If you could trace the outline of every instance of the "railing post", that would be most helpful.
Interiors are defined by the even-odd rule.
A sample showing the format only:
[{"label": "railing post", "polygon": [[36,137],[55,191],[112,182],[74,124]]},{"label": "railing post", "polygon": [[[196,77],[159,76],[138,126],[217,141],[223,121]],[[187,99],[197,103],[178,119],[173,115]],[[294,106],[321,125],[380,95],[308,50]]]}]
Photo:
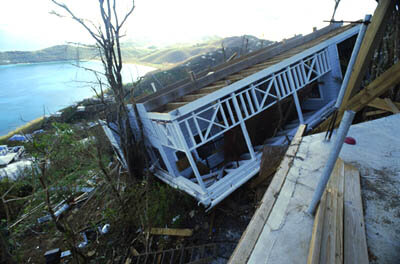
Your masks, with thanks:
[{"label": "railing post", "polygon": [[292,90],[297,112],[300,123],[300,124],[304,124],[304,120],[303,116],[299,99],[297,93],[296,86],[294,82],[292,74],[291,69],[289,66],[287,69],[289,80],[290,85],[290,89]]},{"label": "railing post", "polygon": [[177,121],[173,121],[173,124],[177,133],[178,139],[180,142],[191,166],[195,175],[196,178],[200,186],[204,193],[207,193],[207,189],[201,177],[201,175],[197,167],[197,165],[188,146],[184,136]]},{"label": "railing post", "polygon": [[239,121],[242,131],[244,137],[252,160],[253,160],[256,158],[254,150],[249,136],[248,133],[247,129],[245,125],[245,120],[244,120],[236,97],[234,93],[231,94],[231,95],[233,103],[239,119]]}]

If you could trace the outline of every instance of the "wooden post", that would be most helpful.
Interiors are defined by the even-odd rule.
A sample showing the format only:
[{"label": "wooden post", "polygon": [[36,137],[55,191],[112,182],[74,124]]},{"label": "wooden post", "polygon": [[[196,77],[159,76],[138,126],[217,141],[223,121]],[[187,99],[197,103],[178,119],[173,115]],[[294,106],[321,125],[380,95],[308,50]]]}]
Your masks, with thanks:
[{"label": "wooden post", "polygon": [[[360,50],[353,68],[353,72],[350,78],[348,86],[346,92],[344,96],[342,105],[340,109],[340,113],[343,114],[349,100],[354,91],[359,88],[372,58],[373,53],[375,49],[379,43],[382,39],[385,27],[395,5],[396,1],[388,0],[381,0],[378,5],[373,15],[371,23],[368,27]],[[340,120],[338,118],[338,123]]]},{"label": "wooden post", "polygon": [[[345,110],[349,108],[349,102],[355,90],[359,88],[362,80],[364,77],[372,58],[373,53],[378,44],[382,40],[383,34],[389,18],[394,8],[396,1],[388,0],[381,0],[378,5],[373,15],[371,23],[368,27],[363,40],[361,47],[354,65],[353,71],[350,77],[347,89],[342,102],[335,125],[336,126],[339,124]],[[332,116],[323,122],[319,127],[318,131],[323,131],[327,129],[332,118]],[[371,100],[375,98],[374,96]]]}]

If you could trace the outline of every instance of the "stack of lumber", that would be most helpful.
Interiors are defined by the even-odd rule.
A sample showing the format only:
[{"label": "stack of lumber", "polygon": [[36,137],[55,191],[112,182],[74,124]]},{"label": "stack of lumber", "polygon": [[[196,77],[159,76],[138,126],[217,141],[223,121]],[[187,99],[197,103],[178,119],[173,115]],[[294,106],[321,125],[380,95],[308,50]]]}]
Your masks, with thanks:
[{"label": "stack of lumber", "polygon": [[338,159],[318,208],[314,223],[312,237],[309,250],[309,254],[307,263],[368,263],[368,255],[363,214],[360,185],[360,178],[358,170],[354,167],[345,163],[340,159]]}]

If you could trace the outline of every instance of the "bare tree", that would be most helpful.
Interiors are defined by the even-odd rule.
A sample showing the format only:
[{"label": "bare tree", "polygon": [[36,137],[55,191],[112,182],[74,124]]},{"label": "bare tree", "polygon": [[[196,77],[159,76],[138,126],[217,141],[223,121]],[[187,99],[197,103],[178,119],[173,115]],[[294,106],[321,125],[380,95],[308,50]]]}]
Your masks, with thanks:
[{"label": "bare tree", "polygon": [[[120,40],[123,35],[121,31],[127,20],[134,10],[134,0],[128,0],[130,6],[122,16],[117,12],[117,0],[98,0],[98,6],[101,19],[98,25],[92,21],[78,17],[66,4],[57,0],[51,0],[60,8],[79,24],[88,32],[95,42],[99,52],[99,55],[104,66],[105,75],[108,86],[114,96],[116,104],[116,123],[119,128],[115,132],[119,135],[121,143],[121,147],[126,160],[128,173],[133,182],[137,177],[142,177],[144,162],[143,156],[144,154],[143,147],[139,147],[141,141],[135,137],[129,122],[129,111],[126,106],[125,102],[126,92],[123,86],[121,72],[123,65],[123,61],[121,51]],[[104,96],[102,82],[98,77],[100,91],[98,95]],[[53,11],[53,15],[64,16],[57,13]]]}]

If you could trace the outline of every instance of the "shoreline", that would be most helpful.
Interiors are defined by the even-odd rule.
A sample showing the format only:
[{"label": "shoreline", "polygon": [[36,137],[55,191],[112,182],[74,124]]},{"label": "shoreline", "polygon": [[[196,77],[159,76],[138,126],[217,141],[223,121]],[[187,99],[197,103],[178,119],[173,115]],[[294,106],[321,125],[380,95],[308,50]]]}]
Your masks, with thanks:
[{"label": "shoreline", "polygon": [[[4,141],[16,134],[27,133],[25,132],[31,130],[35,130],[33,127],[38,126],[45,120],[45,116],[41,116],[39,117],[34,119],[26,123],[19,126],[5,134],[1,135],[0,136],[0,141]],[[24,65],[28,65],[44,63],[64,63],[72,60],[58,60],[56,61],[48,61],[28,63],[16,63],[4,64],[0,64],[0,66],[9,66],[16,65],[14,66]],[[134,65],[149,67],[154,69],[149,71],[148,73],[158,70],[159,68],[152,67],[155,65],[151,65],[144,63],[136,63],[132,61],[128,61],[123,64]],[[56,112],[61,112],[74,105],[72,104],[71,104],[60,109]],[[89,61],[101,62],[100,60],[96,60],[90,59],[92,60],[82,60],[79,62],[91,62]],[[79,101],[80,103],[84,100],[96,97],[96,94],[91,97],[84,98]],[[125,84],[125,85],[130,83],[129,82]],[[147,73],[143,75],[143,76],[147,74]]]},{"label": "shoreline", "polygon": [[30,130],[34,128],[34,126],[39,125],[45,120],[45,116],[41,116],[26,123],[20,126],[9,132],[5,135],[0,135],[0,141],[6,140],[16,134],[22,133],[23,134],[28,130]]}]

